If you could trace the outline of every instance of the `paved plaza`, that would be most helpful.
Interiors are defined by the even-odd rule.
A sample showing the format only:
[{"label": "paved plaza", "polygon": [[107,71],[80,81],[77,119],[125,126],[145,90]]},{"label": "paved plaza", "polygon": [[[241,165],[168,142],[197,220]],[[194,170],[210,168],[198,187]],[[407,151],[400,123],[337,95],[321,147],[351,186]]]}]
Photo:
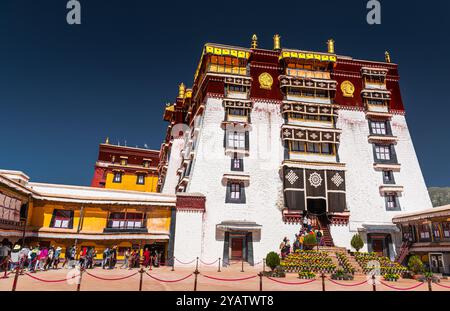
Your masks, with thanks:
[{"label": "paved plaza", "polygon": [[[197,283],[197,290],[202,291],[259,291],[260,278],[256,275],[262,270],[262,265],[258,267],[245,266],[242,273],[240,264],[235,264],[217,271],[217,267],[200,265]],[[124,269],[104,270],[100,268],[95,268],[83,273],[80,291],[139,291],[140,275],[137,269],[130,270]],[[171,271],[171,267],[154,268],[150,270],[146,269],[143,275],[142,291],[193,291],[195,278],[193,273],[196,266],[188,267],[176,267],[175,271]],[[76,271],[71,271],[68,275],[69,269],[60,269],[43,272],[19,275],[16,291],[77,291],[77,282],[69,277],[76,276]],[[299,279],[295,273],[287,274],[286,278],[274,279],[263,277],[263,291],[322,291],[322,281],[320,277],[313,281]],[[364,282],[366,277],[358,274],[353,281],[337,281],[338,285],[327,278],[325,282],[326,291],[373,291],[372,285]],[[383,281],[376,286],[376,291],[397,291],[397,289],[387,287],[384,283],[402,290],[412,288],[411,291],[428,291],[428,283],[422,284],[414,280],[402,279],[397,282],[387,282]],[[10,274],[7,279],[0,279],[0,291],[10,291],[13,285],[14,275]],[[440,285],[432,284],[432,291],[450,291],[450,281],[442,280]]]}]

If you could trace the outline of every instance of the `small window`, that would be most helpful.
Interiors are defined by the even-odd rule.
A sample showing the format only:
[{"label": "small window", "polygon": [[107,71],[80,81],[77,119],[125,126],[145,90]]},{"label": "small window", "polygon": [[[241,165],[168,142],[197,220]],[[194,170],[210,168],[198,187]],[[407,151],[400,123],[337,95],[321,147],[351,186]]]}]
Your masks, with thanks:
[{"label": "small window", "polygon": [[242,204],[246,202],[245,199],[245,188],[243,184],[244,183],[234,182],[229,182],[227,185],[226,203],[235,203]]},{"label": "small window", "polygon": [[145,183],[145,175],[143,174],[138,174],[137,177],[137,181],[136,183],[140,185],[144,185]]},{"label": "small window", "polygon": [[328,143],[322,143],[321,146],[321,152],[322,154],[326,154],[330,155],[333,154],[333,148],[332,144]]},{"label": "small window", "polygon": [[310,153],[320,153],[320,144],[316,143],[312,143],[308,142],[307,145],[307,151]]},{"label": "small window", "polygon": [[143,166],[146,168],[150,167],[150,161],[148,160],[144,160],[143,162]]},{"label": "small window", "polygon": [[122,166],[126,166],[127,164],[128,163],[126,158],[121,158],[121,161],[120,162]]},{"label": "small window", "polygon": [[244,149],[245,147],[245,132],[241,132],[231,131],[226,133],[228,133],[228,146],[229,148]]},{"label": "small window", "polygon": [[305,152],[305,142],[301,141],[292,141],[291,144],[291,151],[298,152]]},{"label": "small window", "polygon": [[442,223],[442,229],[444,238],[450,238],[450,222],[446,222]]},{"label": "small window", "polygon": [[228,112],[230,115],[237,116],[245,116],[247,115],[247,111],[246,109],[238,108],[229,108]]},{"label": "small window", "polygon": [[59,210],[55,209],[53,212],[53,216],[51,222],[50,227],[57,228],[72,228],[73,216],[73,211],[69,210]]},{"label": "small window", "polygon": [[387,170],[389,171],[384,171],[382,172],[383,176],[383,183],[386,184],[395,184],[394,176],[393,171]]},{"label": "small window", "polygon": [[113,182],[116,183],[121,183],[122,181],[122,173],[120,172],[116,172],[114,173]]},{"label": "small window", "polygon": [[432,225],[433,229],[433,236],[435,240],[439,240],[441,238],[441,234],[439,228],[439,224],[436,224],[436,223]]},{"label": "small window", "polygon": [[243,171],[243,159],[238,157],[236,152],[231,160],[231,170],[234,171]]},{"label": "small window", "polygon": [[376,135],[387,135],[387,131],[386,122],[380,121],[372,121],[370,122],[371,128],[371,134]]},{"label": "small window", "polygon": [[400,208],[398,200],[398,198],[397,194],[387,194],[385,198],[386,200],[386,209],[389,210],[397,210]]},{"label": "small window", "polygon": [[389,160],[391,159],[390,146],[378,145],[375,146],[375,151],[376,159],[379,160]]},{"label": "small window", "polygon": [[240,198],[240,184],[236,183],[232,183],[231,186],[231,199],[234,200],[239,200]]}]

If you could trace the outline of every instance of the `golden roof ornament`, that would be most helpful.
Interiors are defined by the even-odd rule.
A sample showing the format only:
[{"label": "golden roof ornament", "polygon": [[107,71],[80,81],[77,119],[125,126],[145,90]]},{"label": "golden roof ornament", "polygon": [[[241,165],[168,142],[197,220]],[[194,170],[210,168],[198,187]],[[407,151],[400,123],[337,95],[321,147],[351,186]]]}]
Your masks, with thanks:
[{"label": "golden roof ornament", "polygon": [[105,144],[109,144],[109,137],[106,137]]},{"label": "golden roof ornament", "polygon": [[273,37],[274,44],[274,48],[272,49],[277,50],[281,50],[281,38],[279,34],[275,34]]},{"label": "golden roof ornament", "polygon": [[335,41],[334,39],[330,39],[327,41],[328,53],[333,54],[335,53]]},{"label": "golden roof ornament", "polygon": [[184,84],[185,83],[181,83],[179,86],[179,91],[178,98],[184,98],[184,96],[186,88]]},{"label": "golden roof ornament", "polygon": [[256,34],[253,34],[251,44],[251,49],[256,49],[258,45],[258,39]]},{"label": "golden roof ornament", "polygon": [[391,57],[389,52],[387,51],[385,51],[385,59],[386,63],[391,63]]}]

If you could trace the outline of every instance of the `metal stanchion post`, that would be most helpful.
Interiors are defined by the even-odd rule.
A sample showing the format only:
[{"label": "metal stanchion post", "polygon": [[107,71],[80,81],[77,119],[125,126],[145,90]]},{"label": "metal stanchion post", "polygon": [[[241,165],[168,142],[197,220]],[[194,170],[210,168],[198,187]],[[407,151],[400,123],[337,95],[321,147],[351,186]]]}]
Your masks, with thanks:
[{"label": "metal stanchion post", "polygon": [[218,272],[221,272],[221,267],[220,269],[221,263],[221,258],[219,258],[218,265]]},{"label": "metal stanchion post", "polygon": [[241,272],[244,272],[244,261],[242,258],[241,263]]},{"label": "metal stanchion post", "polygon": [[432,291],[432,279],[430,276],[428,279],[427,277],[428,285],[428,290],[431,291]]},{"label": "metal stanchion post", "polygon": [[325,273],[322,272],[321,276],[322,280],[322,291],[325,291]]},{"label": "metal stanchion post", "polygon": [[196,257],[196,271],[198,271],[198,269],[199,257]]},{"label": "metal stanchion post", "polygon": [[153,260],[152,256],[150,256],[150,269],[148,270],[152,270]]},{"label": "metal stanchion post", "polygon": [[194,272],[195,277],[194,282],[194,291],[197,291],[197,282],[198,274],[200,273],[197,268]]},{"label": "metal stanchion post", "polygon": [[262,291],[262,284],[263,274],[261,271],[258,275],[260,279],[259,286],[259,290]]},{"label": "metal stanchion post", "polygon": [[13,283],[12,287],[12,291],[16,291],[17,284],[19,276],[19,267],[20,266],[16,267],[16,270]]},{"label": "metal stanchion post", "polygon": [[265,258],[263,258],[263,272],[265,272]]},{"label": "metal stanchion post", "polygon": [[80,269],[80,275],[78,281],[77,287],[77,291],[79,292],[81,288],[82,275],[83,275],[84,270],[81,266]]},{"label": "metal stanchion post", "polygon": [[373,291],[376,291],[376,279],[375,275],[372,275],[372,281]]},{"label": "metal stanchion post", "polygon": [[172,267],[171,271],[174,271],[175,257],[173,257],[172,262]]},{"label": "metal stanchion post", "polygon": [[142,266],[139,271],[140,275],[139,291],[143,291],[142,290],[143,276],[144,270]]}]

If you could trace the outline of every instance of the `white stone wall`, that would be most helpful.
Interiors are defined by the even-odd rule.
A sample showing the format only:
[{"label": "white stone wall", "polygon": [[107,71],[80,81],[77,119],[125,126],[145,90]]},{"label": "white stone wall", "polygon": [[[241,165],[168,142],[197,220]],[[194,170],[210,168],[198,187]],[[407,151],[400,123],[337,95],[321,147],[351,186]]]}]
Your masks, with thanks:
[{"label": "white stone wall", "polygon": [[170,156],[168,160],[168,166],[163,188],[162,189],[162,193],[169,194],[175,194],[175,188],[178,183],[179,176],[177,175],[177,171],[179,168],[182,160],[182,156],[181,152],[183,149],[185,141],[183,137],[180,137],[172,139],[172,145],[170,151]]},{"label": "white stone wall", "polygon": [[[201,256],[202,234],[203,229],[202,225],[203,221],[203,213],[188,211],[177,211],[176,215],[175,238],[174,250],[175,264],[177,266],[190,266],[185,264],[191,261],[195,258]],[[190,265],[194,265],[195,263],[190,263]]]},{"label": "white stone wall", "polygon": [[[220,125],[224,118],[222,99],[208,97],[206,101],[202,125],[198,138],[198,145],[187,191],[203,193],[206,197],[206,211],[201,219],[196,216],[183,216],[177,219],[175,254],[185,260],[192,259],[198,256],[205,261],[212,261],[223,256],[223,239],[215,227],[223,221],[239,221],[254,222],[262,226],[260,240],[254,239],[253,245],[255,262],[259,262],[269,251],[277,250],[284,235],[292,240],[300,225],[285,224],[282,219],[281,208],[283,204],[280,170],[284,155],[280,132],[283,121],[278,104],[255,102],[251,115],[250,142],[249,157],[244,157],[244,173],[250,175],[250,182],[246,189],[246,204],[225,204],[226,186],[223,182],[223,174],[231,173],[230,166],[230,157],[225,155],[223,143],[224,139],[224,130]],[[392,225],[391,219],[400,212],[386,212],[384,198],[380,193],[379,188],[382,183],[382,173],[374,169],[373,149],[372,144],[368,142],[369,128],[364,112],[358,111],[340,110],[337,127],[342,129],[341,144],[339,150],[340,161],[346,163],[347,204],[350,211],[350,223],[346,226],[330,226],[335,245],[350,248],[350,240],[354,233],[362,229],[362,224]],[[401,165],[401,171],[394,174],[397,185],[404,186],[404,193],[399,199],[402,212],[431,208],[431,204],[409,134],[404,116],[395,115],[391,124],[393,132],[399,139],[396,149],[398,160]],[[398,242],[398,237],[393,236],[393,240]],[[200,235],[197,230],[201,230],[201,238],[196,238]]]}]

